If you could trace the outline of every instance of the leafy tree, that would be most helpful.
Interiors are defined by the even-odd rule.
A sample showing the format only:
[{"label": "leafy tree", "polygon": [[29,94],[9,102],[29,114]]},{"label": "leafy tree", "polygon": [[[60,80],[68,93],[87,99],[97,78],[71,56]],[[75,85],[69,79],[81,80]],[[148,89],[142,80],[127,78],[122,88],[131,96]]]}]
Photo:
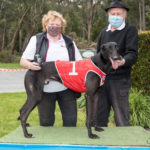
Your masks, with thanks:
[{"label": "leafy tree", "polygon": [[[0,50],[12,50],[12,53],[18,52],[21,53],[23,52],[29,40],[32,35],[42,31],[42,26],[41,24],[42,16],[50,10],[55,10],[63,14],[67,21],[66,35],[72,33],[70,32],[75,32],[77,36],[85,40],[92,41],[90,40],[96,41],[98,35],[102,28],[108,24],[107,18],[107,14],[104,9],[109,6],[109,5],[112,0],[33,0],[12,0],[14,1],[8,0],[0,0]],[[127,20],[128,21],[136,26],[139,30],[150,30],[150,1],[144,0],[123,0],[130,9],[128,13]]]},{"label": "leafy tree", "polygon": [[102,18],[101,19],[100,15],[94,23],[92,28],[92,32],[91,37],[93,41],[97,41],[98,36],[101,30],[107,25],[106,22],[104,22]]}]

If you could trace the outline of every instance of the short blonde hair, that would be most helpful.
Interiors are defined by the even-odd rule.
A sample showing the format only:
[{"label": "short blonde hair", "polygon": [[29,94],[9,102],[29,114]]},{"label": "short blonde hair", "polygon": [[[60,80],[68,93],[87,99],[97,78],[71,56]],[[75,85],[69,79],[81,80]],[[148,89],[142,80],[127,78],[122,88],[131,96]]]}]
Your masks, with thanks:
[{"label": "short blonde hair", "polygon": [[57,18],[61,20],[62,27],[61,32],[62,33],[66,32],[65,31],[66,25],[66,21],[63,17],[62,14],[59,13],[55,11],[48,11],[48,13],[43,16],[42,20],[43,32],[46,32],[47,31],[46,27],[49,20],[53,20],[57,19]]}]

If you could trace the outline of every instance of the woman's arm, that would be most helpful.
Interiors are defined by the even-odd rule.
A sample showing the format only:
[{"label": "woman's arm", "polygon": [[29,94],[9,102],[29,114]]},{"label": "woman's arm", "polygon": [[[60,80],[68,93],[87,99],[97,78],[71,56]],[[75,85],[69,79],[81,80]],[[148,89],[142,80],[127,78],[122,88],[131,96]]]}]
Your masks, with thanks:
[{"label": "woman's arm", "polygon": [[36,36],[32,36],[23,54],[20,61],[20,64],[23,68],[28,69],[35,70],[39,70],[41,69],[38,64],[38,63],[31,61],[34,60],[34,56],[36,51],[36,41],[37,43],[36,38]]},{"label": "woman's arm", "polygon": [[35,70],[40,70],[41,68],[38,63],[34,62],[31,62],[31,61],[27,59],[21,58],[20,63],[21,66],[26,69]]}]

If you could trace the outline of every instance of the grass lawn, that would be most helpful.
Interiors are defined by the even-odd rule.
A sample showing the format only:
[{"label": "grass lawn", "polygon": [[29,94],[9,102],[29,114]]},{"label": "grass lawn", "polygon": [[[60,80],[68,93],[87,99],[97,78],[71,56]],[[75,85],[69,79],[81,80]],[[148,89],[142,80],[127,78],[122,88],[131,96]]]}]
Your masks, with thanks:
[{"label": "grass lawn", "polygon": [[0,63],[0,68],[9,69],[23,69],[20,65],[19,63]]},{"label": "grass lawn", "polygon": [[[1,137],[9,133],[15,129],[20,125],[20,121],[17,120],[17,118],[19,115],[19,110],[22,106],[24,103],[26,99],[26,93],[24,92],[22,93],[0,93],[0,137]],[[30,124],[31,125],[39,125],[39,121],[37,109],[36,107],[32,112],[28,119],[28,121]],[[78,109],[78,121],[77,126],[84,126],[85,124],[85,112],[84,112],[80,109]],[[55,111],[56,118],[54,126],[62,126],[62,122],[60,110],[59,109],[57,105],[56,109],[56,113]]]},{"label": "grass lawn", "polygon": [[[19,110],[22,106],[24,103],[26,99],[26,93],[24,92],[22,93],[0,93],[0,137],[1,137],[9,133],[15,129],[20,125],[20,121],[16,120],[19,115]],[[28,122],[32,125],[39,125],[39,121],[37,109],[36,107],[32,112],[28,119]],[[0,63],[0,68],[9,69],[22,69],[22,68],[19,63]],[[85,124],[85,112],[84,112],[80,109],[78,109],[78,119],[77,126],[84,126]],[[55,117],[55,122],[54,126],[62,126],[62,123],[61,114],[58,106],[56,106]]]}]

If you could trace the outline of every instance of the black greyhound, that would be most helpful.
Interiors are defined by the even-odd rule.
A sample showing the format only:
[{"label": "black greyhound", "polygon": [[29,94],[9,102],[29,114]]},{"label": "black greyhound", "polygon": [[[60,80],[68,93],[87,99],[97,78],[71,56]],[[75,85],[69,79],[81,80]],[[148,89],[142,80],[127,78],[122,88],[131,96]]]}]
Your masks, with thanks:
[{"label": "black greyhound", "polygon": [[[29,138],[33,137],[31,133],[30,135],[27,130],[27,126],[30,125],[26,123],[28,117],[30,113],[42,100],[42,93],[44,84],[46,84],[51,81],[49,80],[54,80],[58,81],[62,83],[62,81],[57,69],[56,70],[55,62],[47,62],[41,63],[41,59],[37,57],[37,62],[39,62],[41,67],[41,70],[37,71],[30,71],[32,70],[27,71],[26,75],[25,76],[25,87],[27,95],[27,100],[20,110],[20,115],[18,118],[21,122],[24,134],[25,137]],[[102,81],[101,77],[96,73],[92,71],[91,71],[87,73],[85,81],[85,85],[86,109],[86,126],[88,130],[88,136],[91,138],[96,139],[94,138],[99,138],[97,135],[92,133],[91,127],[94,126],[96,131],[103,131],[103,129],[97,126],[96,123],[96,116],[99,91],[101,88],[100,84]],[[90,59],[95,66],[100,69],[103,73],[108,74],[111,69],[118,69],[117,60],[121,60],[122,58],[118,53],[118,45],[114,42],[109,42],[101,46],[101,52],[97,54]]]}]

